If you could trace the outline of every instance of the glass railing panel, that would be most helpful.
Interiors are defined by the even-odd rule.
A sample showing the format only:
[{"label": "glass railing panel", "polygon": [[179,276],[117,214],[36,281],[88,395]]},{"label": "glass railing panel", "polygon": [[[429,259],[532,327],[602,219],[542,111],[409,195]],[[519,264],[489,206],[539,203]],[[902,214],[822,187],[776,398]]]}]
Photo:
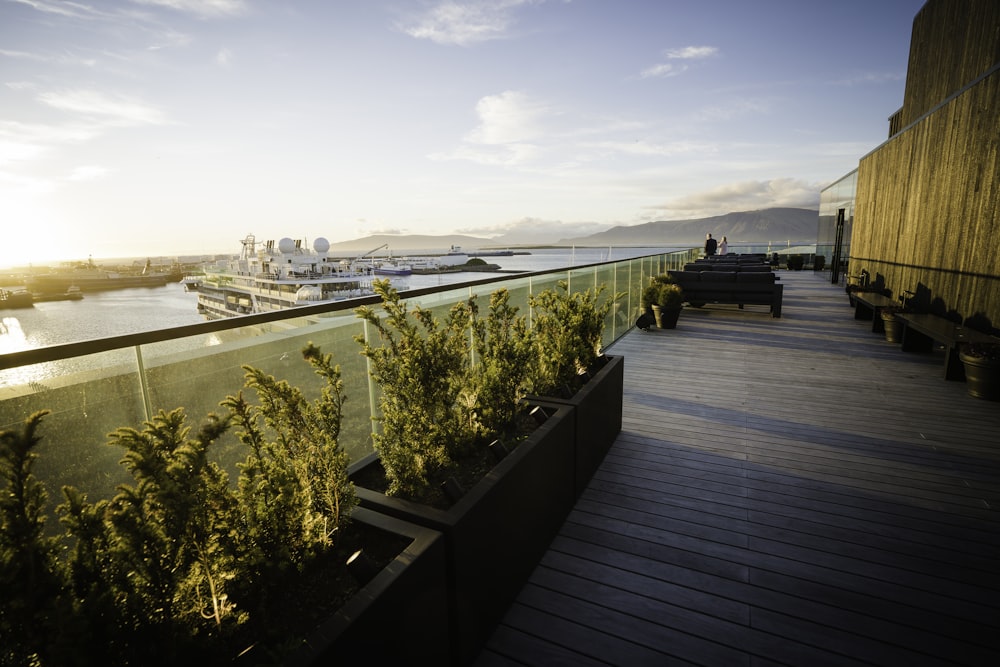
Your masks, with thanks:
[{"label": "glass railing panel", "polygon": [[[76,358],[21,367],[22,377],[32,379],[24,384],[3,386],[0,404],[0,430],[20,431],[29,416],[41,410],[49,411],[35,434],[41,439],[35,451],[39,456],[34,471],[40,479],[57,479],[60,483],[49,488],[56,495],[62,485],[70,485],[100,496],[111,495],[117,485],[129,479],[118,462],[122,457],[121,450],[108,445],[108,434],[123,426],[140,426],[146,415],[138,363],[134,348],[126,348]],[[54,505],[61,501],[61,496],[55,495],[49,501]]]}]

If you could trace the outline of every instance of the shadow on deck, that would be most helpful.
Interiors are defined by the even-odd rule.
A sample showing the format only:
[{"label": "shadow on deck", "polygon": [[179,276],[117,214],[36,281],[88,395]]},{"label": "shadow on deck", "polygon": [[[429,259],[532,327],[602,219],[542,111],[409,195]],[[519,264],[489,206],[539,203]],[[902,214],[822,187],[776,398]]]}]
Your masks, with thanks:
[{"label": "shadow on deck", "polygon": [[685,309],[675,331],[630,332],[608,352],[625,357],[624,425],[617,441],[476,663],[478,667],[494,665],[707,665],[1000,664],[1000,404],[969,398],[964,384],[942,379],[942,353],[909,354],[870,331],[870,323],[855,321],[844,290],[809,272],[781,272],[785,295],[782,319],[772,319],[763,307]]}]

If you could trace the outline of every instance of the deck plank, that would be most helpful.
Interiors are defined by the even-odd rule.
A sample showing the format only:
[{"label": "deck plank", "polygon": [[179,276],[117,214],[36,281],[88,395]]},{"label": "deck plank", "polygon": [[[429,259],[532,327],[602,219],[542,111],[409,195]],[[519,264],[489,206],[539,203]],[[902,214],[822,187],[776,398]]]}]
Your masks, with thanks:
[{"label": "deck plank", "polygon": [[781,272],[785,291],[782,319],[772,319],[764,309],[717,306],[684,310],[675,331],[630,332],[608,351],[625,357],[623,431],[478,660],[477,665],[613,664],[794,665],[1000,664],[1000,405],[968,397],[964,383],[941,378],[942,353],[908,354],[854,318],[844,290],[809,272]]}]

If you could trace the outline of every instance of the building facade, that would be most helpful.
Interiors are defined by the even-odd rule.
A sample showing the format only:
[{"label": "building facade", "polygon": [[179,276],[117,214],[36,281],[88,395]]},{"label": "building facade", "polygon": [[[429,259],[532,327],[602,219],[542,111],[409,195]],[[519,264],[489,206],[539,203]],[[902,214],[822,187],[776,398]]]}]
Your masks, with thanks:
[{"label": "building facade", "polygon": [[903,106],[890,120],[890,139],[859,160],[847,272],[852,276],[867,270],[873,281],[889,290],[894,297],[911,291],[912,305],[994,334],[1000,326],[1000,79],[1000,3],[996,0],[929,0],[914,18]]}]

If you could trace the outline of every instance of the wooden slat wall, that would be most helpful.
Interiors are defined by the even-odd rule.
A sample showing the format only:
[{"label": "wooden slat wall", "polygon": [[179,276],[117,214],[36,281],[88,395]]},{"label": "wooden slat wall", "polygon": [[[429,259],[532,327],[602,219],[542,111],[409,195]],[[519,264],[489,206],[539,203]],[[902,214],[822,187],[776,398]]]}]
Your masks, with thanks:
[{"label": "wooden slat wall", "polygon": [[1000,73],[996,73],[861,160],[858,172],[858,184],[849,273],[856,276],[864,268],[874,277],[879,274],[893,294],[920,289],[924,306],[936,300],[934,310],[939,313],[952,312],[964,319],[977,314],[1000,328],[1000,136]]},{"label": "wooden slat wall", "polygon": [[844,291],[811,272],[780,272],[786,291],[782,318],[772,320],[764,307],[711,306],[684,310],[675,331],[630,332],[610,350],[625,357],[624,429],[549,549],[475,664],[479,667],[495,665],[888,665],[1000,665],[1000,404],[967,397],[964,383],[944,381],[941,353],[910,354],[871,331],[870,322],[855,321]]},{"label": "wooden slat wall", "polygon": [[1000,35],[996,34],[1000,21],[1000,3],[995,0],[929,0],[914,19],[904,102],[900,117],[902,126],[912,123],[949,96],[985,72],[1000,59]]}]

